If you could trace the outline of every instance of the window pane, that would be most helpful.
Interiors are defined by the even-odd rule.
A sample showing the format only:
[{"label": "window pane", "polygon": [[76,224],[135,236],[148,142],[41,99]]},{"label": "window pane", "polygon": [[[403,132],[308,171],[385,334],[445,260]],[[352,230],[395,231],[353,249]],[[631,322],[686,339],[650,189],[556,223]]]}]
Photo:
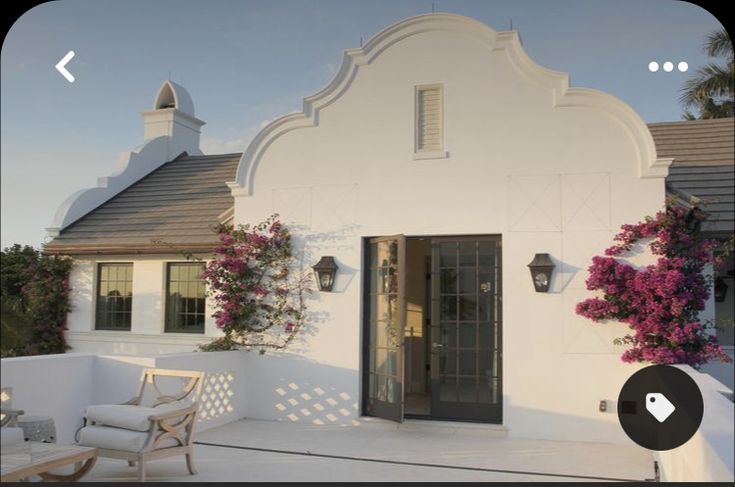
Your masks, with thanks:
[{"label": "window pane", "polygon": [[453,242],[447,243],[440,243],[440,267],[455,267],[457,263],[457,244]]},{"label": "window pane", "polygon": [[442,320],[457,320],[457,297],[452,295],[449,296],[442,296],[440,301],[441,305],[441,311],[440,315]]},{"label": "window pane", "polygon": [[462,296],[459,296],[460,320],[477,320],[477,298],[472,295],[466,295]]},{"label": "window pane", "polygon": [[479,266],[493,266],[497,265],[496,263],[495,246],[495,242],[483,242],[485,241],[479,243]]},{"label": "window pane", "polygon": [[476,242],[459,242],[459,266],[476,266]]},{"label": "window pane", "polygon": [[477,282],[476,267],[461,267],[459,274],[459,294],[469,294],[477,292]]},{"label": "window pane", "polygon": [[206,308],[205,295],[206,290],[204,280],[199,278],[204,269],[204,265],[197,263],[168,263],[168,277],[166,299],[166,310],[165,331],[183,333],[204,333],[204,328]]},{"label": "window pane", "polygon": [[452,350],[447,350],[440,358],[440,374],[447,375],[452,375],[457,373],[457,355],[456,351]]},{"label": "window pane", "polygon": [[477,329],[475,324],[459,324],[459,347],[468,348],[474,348],[476,345],[476,333]]},{"label": "window pane", "polygon": [[440,331],[441,335],[441,344],[445,346],[448,349],[457,347],[457,324],[449,322],[451,323],[441,323],[441,327]]},{"label": "window pane", "polygon": [[444,294],[457,293],[457,274],[455,268],[441,268],[440,292]]},{"label": "window pane", "polygon": [[474,352],[466,351],[459,351],[459,374],[464,375],[476,375],[476,355]]},{"label": "window pane", "polygon": [[96,319],[95,328],[105,330],[129,330],[131,325],[133,264],[128,263],[106,263],[98,265],[98,276],[96,300]]}]

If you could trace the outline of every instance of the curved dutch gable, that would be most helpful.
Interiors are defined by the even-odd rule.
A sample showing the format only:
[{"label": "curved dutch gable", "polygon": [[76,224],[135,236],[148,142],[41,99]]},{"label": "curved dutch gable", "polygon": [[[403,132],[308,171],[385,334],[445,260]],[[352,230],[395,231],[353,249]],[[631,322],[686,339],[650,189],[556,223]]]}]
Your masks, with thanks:
[{"label": "curved dutch gable", "polygon": [[332,81],[320,91],[303,99],[302,111],[285,115],[269,123],[254,137],[240,160],[235,181],[227,183],[234,196],[248,196],[253,194],[255,177],[260,161],[270,145],[281,136],[293,130],[318,126],[320,111],[338,101],[349,88],[362,66],[368,65],[384,52],[408,37],[431,31],[446,31],[466,36],[483,45],[490,51],[505,51],[512,65],[520,76],[552,90],[554,107],[561,108],[585,107],[594,109],[614,119],[626,130],[637,150],[638,176],[642,178],[665,178],[672,159],[657,157],[653,139],[645,123],[632,108],[619,99],[602,91],[586,88],[570,88],[568,74],[543,67],[532,60],[524,51],[517,31],[497,32],[482,22],[460,15],[444,13],[433,13],[416,16],[394,24],[373,36],[363,47],[345,50],[340,68]]}]

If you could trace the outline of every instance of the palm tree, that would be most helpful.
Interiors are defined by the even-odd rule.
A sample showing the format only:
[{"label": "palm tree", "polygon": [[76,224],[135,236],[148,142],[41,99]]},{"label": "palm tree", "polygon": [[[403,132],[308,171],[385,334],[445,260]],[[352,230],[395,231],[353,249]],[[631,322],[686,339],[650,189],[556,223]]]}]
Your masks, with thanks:
[{"label": "palm tree", "polygon": [[[710,57],[725,57],[727,63],[723,66],[715,63],[711,63],[697,70],[693,77],[684,84],[680,100],[687,109],[693,107],[697,109],[700,119],[719,118],[731,117],[735,115],[735,108],[733,100],[735,96],[735,58],[733,54],[733,44],[725,29],[722,28],[709,34],[706,39],[704,50]],[[682,118],[689,120],[697,119],[691,111],[687,110]]]}]

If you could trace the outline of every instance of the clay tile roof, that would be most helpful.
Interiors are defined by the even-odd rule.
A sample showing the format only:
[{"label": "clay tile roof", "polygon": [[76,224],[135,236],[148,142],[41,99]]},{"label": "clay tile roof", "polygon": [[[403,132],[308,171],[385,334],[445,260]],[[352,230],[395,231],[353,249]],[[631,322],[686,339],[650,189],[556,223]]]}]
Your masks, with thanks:
[{"label": "clay tile roof", "polygon": [[218,217],[232,207],[234,202],[229,189],[224,182],[234,180],[241,153],[230,154],[197,156],[182,156],[163,165],[72,224],[46,245],[45,252],[50,253],[82,254],[87,253],[175,253],[181,251],[211,251],[218,238],[213,230],[218,222]]},{"label": "clay tile roof", "polygon": [[701,200],[703,209],[709,213],[708,219],[703,226],[704,231],[720,234],[735,234],[735,118],[655,123],[648,125],[655,142],[659,157],[669,157],[674,159],[666,179],[667,186],[673,189],[669,193],[691,195]]}]

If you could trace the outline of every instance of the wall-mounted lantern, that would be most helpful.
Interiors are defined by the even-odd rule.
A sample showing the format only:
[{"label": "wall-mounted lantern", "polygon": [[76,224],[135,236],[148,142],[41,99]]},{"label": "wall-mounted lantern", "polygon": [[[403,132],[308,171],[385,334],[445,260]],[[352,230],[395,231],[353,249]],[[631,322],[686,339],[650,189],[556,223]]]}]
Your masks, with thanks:
[{"label": "wall-mounted lantern", "polygon": [[333,256],[322,256],[319,262],[312,267],[315,274],[318,287],[320,291],[331,292],[333,287],[335,277],[338,267]]},{"label": "wall-mounted lantern", "polygon": [[727,292],[729,286],[726,284],[725,279],[721,277],[717,277],[715,280],[714,289],[715,302],[724,302],[726,298]]},{"label": "wall-mounted lantern", "polygon": [[528,264],[536,292],[548,292],[552,274],[555,265],[552,261],[548,253],[536,253],[531,263]]}]

